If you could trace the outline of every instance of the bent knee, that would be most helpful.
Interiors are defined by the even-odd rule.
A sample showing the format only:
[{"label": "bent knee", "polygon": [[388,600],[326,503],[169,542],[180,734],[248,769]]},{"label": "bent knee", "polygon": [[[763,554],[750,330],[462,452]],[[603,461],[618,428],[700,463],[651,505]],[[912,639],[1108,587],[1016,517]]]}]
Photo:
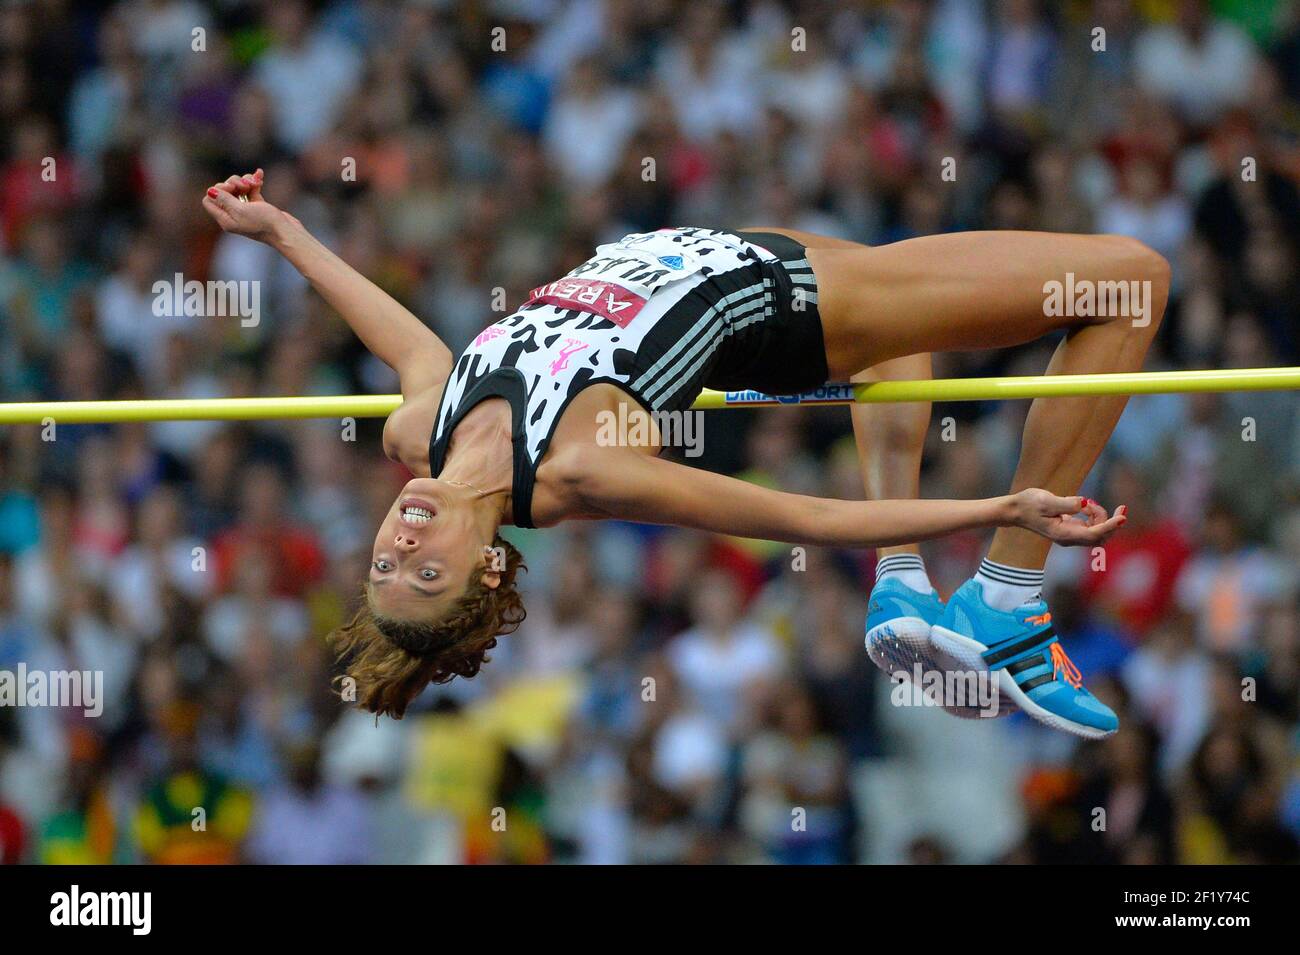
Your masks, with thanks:
[{"label": "bent knee", "polygon": [[1169,261],[1160,253],[1142,241],[1129,236],[1119,235],[1108,235],[1100,237],[1115,246],[1120,260],[1117,264],[1117,271],[1121,273],[1122,277],[1151,283],[1152,288],[1162,299],[1166,297],[1170,286],[1172,273]]},{"label": "bent knee", "polygon": [[1125,235],[1105,235],[1096,237],[1109,245],[1112,258],[1101,270],[1104,277],[1097,280],[1097,312],[1091,325],[1119,322],[1152,335],[1162,322],[1171,284],[1171,265],[1164,256],[1142,241]]}]

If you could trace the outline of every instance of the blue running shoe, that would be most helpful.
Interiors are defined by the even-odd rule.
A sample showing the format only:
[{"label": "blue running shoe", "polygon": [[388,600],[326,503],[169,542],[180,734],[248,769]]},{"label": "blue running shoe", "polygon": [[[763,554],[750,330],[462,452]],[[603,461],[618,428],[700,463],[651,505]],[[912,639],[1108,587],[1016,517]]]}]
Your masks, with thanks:
[{"label": "blue running shoe", "polygon": [[[875,585],[870,595],[865,638],[866,649],[872,662],[889,676],[892,683],[900,677],[914,682],[915,667],[919,663],[924,674],[933,671],[947,672],[959,666],[950,656],[937,648],[931,641],[931,627],[941,616],[944,608],[936,592],[932,590],[927,594],[911,589],[895,578],[886,577]],[[972,700],[970,704],[944,704],[945,712],[964,718],[976,718],[982,714],[978,701]]]},{"label": "blue running shoe", "polygon": [[1118,729],[1118,716],[1083,687],[1081,674],[1065,653],[1056,636],[1046,602],[1027,603],[1011,612],[996,611],[984,604],[982,585],[973,579],[963,584],[947,603],[940,619],[933,625],[931,638],[935,645],[966,667],[984,669],[999,675],[999,696],[1010,700],[1034,718],[1054,728],[1095,740],[1111,735]]}]

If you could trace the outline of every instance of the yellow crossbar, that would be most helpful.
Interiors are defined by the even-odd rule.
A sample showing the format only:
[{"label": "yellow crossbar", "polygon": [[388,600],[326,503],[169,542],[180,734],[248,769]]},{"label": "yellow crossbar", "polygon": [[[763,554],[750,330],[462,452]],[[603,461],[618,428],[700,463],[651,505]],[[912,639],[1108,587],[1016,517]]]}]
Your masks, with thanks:
[{"label": "yellow crossbar", "polygon": [[[1271,368],[1080,375],[1007,377],[882,382],[855,384],[829,384],[797,396],[775,397],[751,391],[733,392],[704,391],[692,406],[698,410],[777,405],[838,405],[891,402],[1001,400],[1052,397],[1209,392],[1233,392],[1300,389],[1300,367]],[[0,424],[54,423],[65,424],[198,420],[251,420],[360,417],[385,417],[401,404],[401,395],[345,395],[340,396],[0,403]]]}]

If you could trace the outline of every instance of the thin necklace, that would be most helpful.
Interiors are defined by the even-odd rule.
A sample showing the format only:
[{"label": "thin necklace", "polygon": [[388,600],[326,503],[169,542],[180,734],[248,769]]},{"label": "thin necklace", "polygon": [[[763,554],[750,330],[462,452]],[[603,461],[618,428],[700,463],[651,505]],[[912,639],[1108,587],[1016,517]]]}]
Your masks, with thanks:
[{"label": "thin necklace", "polygon": [[444,479],[444,482],[451,485],[464,486],[473,490],[481,496],[488,496],[486,492],[467,482],[447,479]]}]

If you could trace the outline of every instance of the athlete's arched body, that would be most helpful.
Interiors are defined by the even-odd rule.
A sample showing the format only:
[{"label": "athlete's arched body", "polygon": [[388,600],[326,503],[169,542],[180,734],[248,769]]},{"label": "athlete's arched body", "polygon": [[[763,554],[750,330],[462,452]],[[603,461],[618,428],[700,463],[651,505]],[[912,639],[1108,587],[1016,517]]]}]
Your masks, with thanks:
[{"label": "athlete's arched body", "polygon": [[[867,625],[872,658],[885,669],[903,668],[899,650],[932,666],[997,670],[1002,692],[1043,722],[1089,737],[1114,732],[1115,715],[1087,692],[1051,632],[1050,616],[1033,591],[1051,543],[1095,544],[1113,533],[1125,519],[1075,495],[1123,410],[1124,397],[1038,399],[1030,410],[1012,494],[976,501],[917,501],[920,452],[929,417],[929,405],[857,406],[852,411],[869,501],[828,500],[780,492],[661,459],[658,439],[608,441],[608,421],[688,407],[703,386],[791,393],[831,380],[928,377],[931,351],[1005,347],[1066,330],[1048,374],[1139,370],[1163,310],[1170,275],[1165,260],[1144,245],[1123,237],[994,232],[939,235],[874,248],[782,229],[666,229],[607,244],[565,278],[537,289],[520,309],[487,327],[458,359],[420,320],[315,240],[297,220],[261,199],[261,170],[211,187],[202,203],[223,229],[266,242],[287,257],[375,354],[399,374],[404,403],[385,423],[384,451],[415,473],[377,534],[365,608],[341,634],[340,646],[364,707],[398,716],[427,683],[476,673],[488,648],[523,617],[513,583],[520,555],[496,536],[501,524],[549,526],[571,519],[619,518],[806,544],[880,548],[883,560]],[[943,606],[929,588],[915,543],[967,528],[997,527],[986,565]],[[1148,322],[1048,313],[1044,284],[1072,280],[1150,282]]]}]

